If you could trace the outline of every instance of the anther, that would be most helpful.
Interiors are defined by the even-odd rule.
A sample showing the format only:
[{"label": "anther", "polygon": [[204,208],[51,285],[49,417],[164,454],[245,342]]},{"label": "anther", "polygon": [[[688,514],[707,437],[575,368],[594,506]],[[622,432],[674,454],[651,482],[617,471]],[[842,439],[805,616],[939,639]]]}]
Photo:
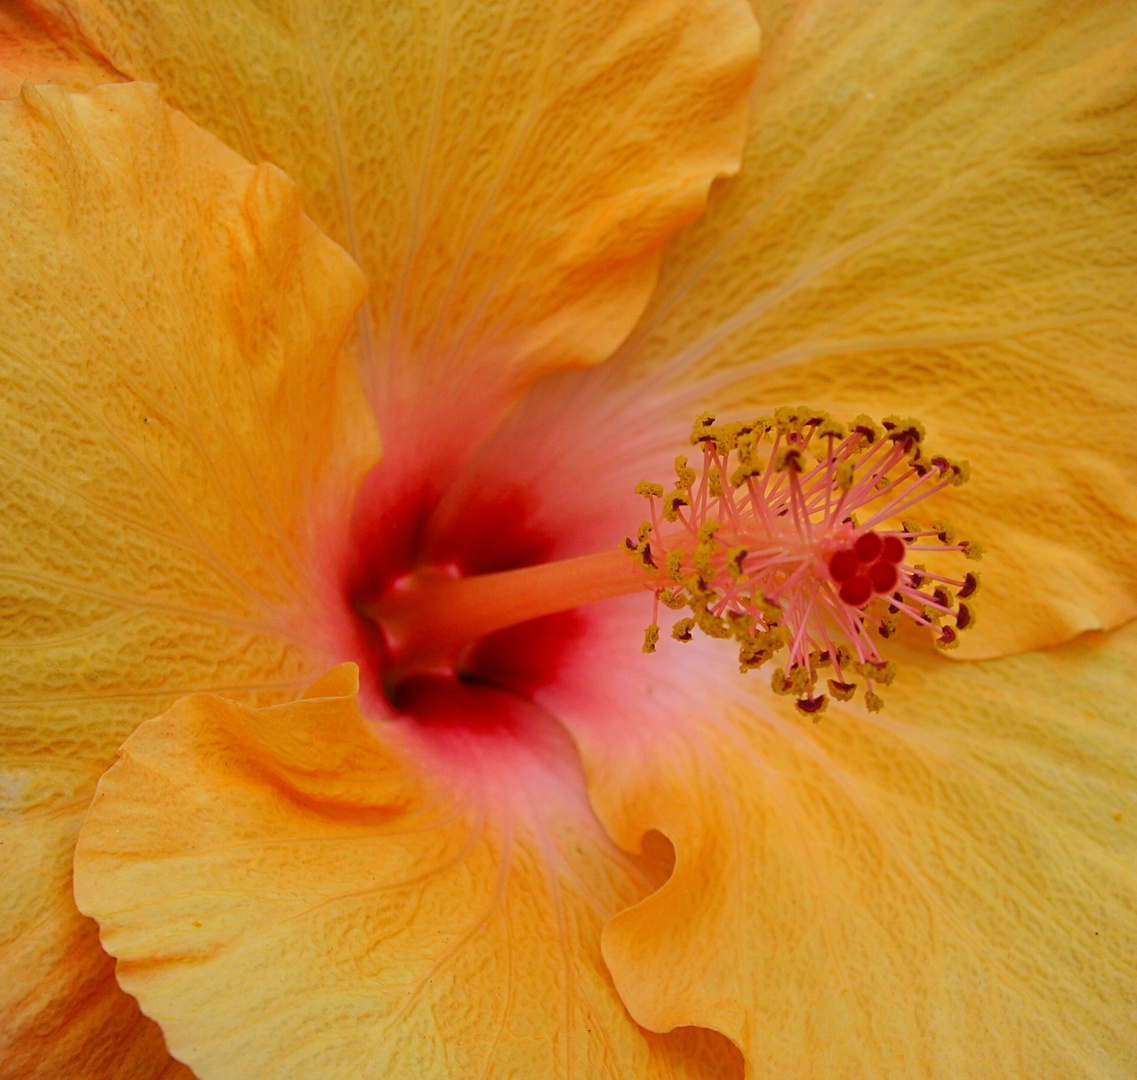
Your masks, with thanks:
[{"label": "anther", "polygon": [[690,501],[685,491],[675,490],[667,494],[663,501],[663,516],[665,520],[672,523],[678,521],[678,507],[690,506]]},{"label": "anther", "polygon": [[933,599],[936,604],[947,609],[952,609],[955,604],[955,597],[947,588],[942,585],[937,585],[933,592]]},{"label": "anther", "polygon": [[830,678],[827,682],[830,692],[835,699],[839,701],[850,701],[854,696],[857,688],[857,684],[840,682]]},{"label": "anther", "polygon": [[683,491],[688,491],[697,479],[697,472],[689,466],[687,456],[680,455],[675,458],[675,467],[677,478],[675,485],[676,490]]},{"label": "anther", "polygon": [[815,721],[820,718],[820,714],[824,712],[827,707],[828,701],[826,695],[819,695],[815,697],[798,699],[795,703],[796,708],[804,714],[811,716]]},{"label": "anther", "polygon": [[942,544],[949,545],[954,544],[956,539],[956,532],[953,526],[942,520],[934,520],[932,523],[932,528],[936,533],[939,540]]},{"label": "anther", "polygon": [[687,605],[687,598],[681,591],[677,592],[665,589],[657,594],[660,601],[668,608],[672,610],[680,610]]},{"label": "anther", "polygon": [[860,436],[868,444],[873,444],[880,437],[881,429],[871,418],[864,414],[859,414],[850,425],[852,431]]},{"label": "anther", "polygon": [[672,636],[676,641],[689,642],[692,638],[692,631],[696,625],[696,620],[692,618],[685,618],[676,622],[672,629]]},{"label": "anther", "polygon": [[914,446],[922,442],[925,436],[925,428],[921,422],[913,418],[902,418],[895,416],[886,417],[882,422],[882,426],[888,434],[888,438],[895,442]]},{"label": "anther", "polygon": [[802,451],[798,446],[788,445],[779,449],[774,459],[774,471],[781,472],[789,469],[799,473],[805,471],[805,459]]}]

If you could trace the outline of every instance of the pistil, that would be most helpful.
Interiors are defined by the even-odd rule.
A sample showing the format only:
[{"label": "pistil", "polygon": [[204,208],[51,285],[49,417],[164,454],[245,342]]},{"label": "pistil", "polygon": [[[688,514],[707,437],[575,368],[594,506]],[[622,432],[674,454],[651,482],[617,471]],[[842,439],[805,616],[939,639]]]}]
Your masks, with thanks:
[{"label": "pistil", "polygon": [[785,649],[787,661],[771,677],[774,691],[796,696],[798,710],[816,719],[827,705],[827,695],[814,692],[821,668],[834,668],[827,687],[836,700],[850,701],[863,678],[865,706],[874,712],[884,705],[876,689],[889,684],[896,669],[881,653],[875,638],[890,639],[901,615],[932,630],[940,647],[954,647],[959,632],[974,626],[977,574],[949,578],[907,561],[915,552],[950,552],[978,559],[979,546],[957,539],[953,527],[938,519],[926,527],[898,516],[939,491],[967,480],[968,466],[924,451],[921,424],[891,416],[880,427],[862,415],[846,428],[819,411],[787,408],[749,423],[717,425],[708,413],[698,417],[690,441],[703,450],[701,471],[677,456],[674,489],[643,480],[635,490],[648,499],[650,518],[619,549],[497,573],[463,577],[456,567],[424,567],[395,580],[379,597],[356,599],[356,608],[382,631],[387,650],[385,678],[392,689],[411,674],[462,675],[465,658],[476,643],[499,630],[644,589],[654,594],[653,617],[644,639],[644,652],[657,651],[660,607],[691,610],[672,625],[672,637],[687,642],[696,628],[712,637],[735,639],[742,673],[761,666]]}]

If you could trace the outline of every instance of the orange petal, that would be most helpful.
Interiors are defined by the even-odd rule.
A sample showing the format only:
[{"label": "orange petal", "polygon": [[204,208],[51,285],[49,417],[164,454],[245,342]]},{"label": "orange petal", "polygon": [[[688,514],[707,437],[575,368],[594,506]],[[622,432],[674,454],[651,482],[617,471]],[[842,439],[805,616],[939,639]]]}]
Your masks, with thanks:
[{"label": "orange petal", "polygon": [[[693,1023],[713,1026],[739,1043],[754,1074],[788,1080],[855,1080],[875,1076],[986,1080],[991,1077],[1059,1077],[1070,1080],[1137,1075],[1132,1010],[1137,958],[1137,623],[1107,638],[1097,635],[1054,651],[964,665],[908,655],[882,715],[845,705],[812,724],[786,701],[755,689],[732,704],[703,687],[706,715],[622,740],[576,723],[599,815],[619,842],[634,849],[646,830],[659,829],[675,843],[676,872],[658,893],[614,918],[603,934],[603,953],[632,1015],[652,1030]],[[676,689],[656,697],[675,706]]]},{"label": "orange petal", "polygon": [[57,8],[39,8],[24,4],[21,0],[8,0],[0,10],[0,100],[17,97],[22,82],[51,83],[73,90],[88,90],[98,85],[125,79],[105,58],[88,48],[76,33],[73,21]]},{"label": "orange petal", "polygon": [[[507,402],[542,371],[601,361],[634,324],[655,283],[661,243],[701,212],[711,180],[737,170],[757,49],[754,19],[742,0],[582,0],[569,6],[428,0],[411,8],[379,0],[331,4],[241,0],[72,0],[67,4],[90,42],[134,77],[158,82],[167,100],[252,160],[271,160],[296,179],[315,221],[354,255],[372,285],[370,311],[361,325],[361,364],[389,448],[412,439],[427,422],[463,447],[491,425]],[[431,445],[441,461],[448,448]]]},{"label": "orange petal", "polygon": [[940,0],[902,4],[809,0],[755,5],[766,37],[743,169],[738,181],[714,200],[708,217],[670,246],[661,287],[630,351],[638,363],[673,364],[691,386],[708,374],[697,409],[710,403],[748,411],[805,401],[847,419],[858,413],[916,415],[926,420],[933,449],[972,461],[973,481],[935,509],[987,548],[980,622],[963,640],[962,655],[990,656],[1058,643],[1088,629],[1113,627],[1137,614],[1137,381],[1133,378],[1137,324],[1137,6],[1123,2],[1076,6],[1050,0],[965,6]]},{"label": "orange petal", "polygon": [[[302,216],[294,187],[271,165],[255,168],[160,102],[155,88],[131,83],[80,95],[26,86],[20,99],[0,103],[0,408],[5,502],[0,517],[0,844],[18,856],[2,877],[5,935],[0,946],[0,1060],[35,1060],[38,1076],[117,1076],[101,1051],[141,1023],[71,901],[68,850],[96,782],[133,726],[194,688],[274,701],[294,694],[328,662],[310,628],[320,578],[310,551],[335,544],[329,521],[346,518],[358,479],[378,456],[373,425],[341,346],[363,292],[362,278],[347,256]],[[154,1069],[169,1067],[154,1029],[144,1036],[162,1054]]]},{"label": "orange petal", "polygon": [[[76,896],[81,909],[97,918],[120,981],[161,1024],[172,1052],[205,1080],[285,1075],[438,1078],[510,1075],[541,1077],[738,1077],[738,1053],[717,1035],[693,1032],[657,1037],[641,1031],[623,1009],[599,956],[599,931],[607,915],[642,898],[659,879],[646,861],[623,856],[605,837],[586,807],[571,746],[559,729],[547,728],[542,754],[518,751],[511,786],[524,805],[502,812],[430,794],[406,762],[395,725],[368,732],[353,695],[325,696],[347,687],[343,668],[304,701],[256,710],[204,694],[186,698],[128,738],[119,761],[102,779],[75,851]],[[519,701],[517,722],[530,728],[549,723]]]},{"label": "orange petal", "polygon": [[[3,784],[38,783],[42,801],[33,807],[27,797],[21,809],[10,796],[4,799],[0,843],[4,856],[4,922],[0,948],[4,975],[1,995],[5,1027],[0,1037],[2,1075],[23,1080],[104,1080],[111,1077],[135,1080],[194,1080],[189,1069],[170,1058],[158,1026],[142,1015],[135,1000],[122,992],[115,981],[112,959],[100,948],[95,924],[75,910],[70,885],[73,844],[94,785],[90,781],[77,789],[65,763],[41,764],[34,767],[5,761]],[[60,786],[49,793],[52,780]]]}]

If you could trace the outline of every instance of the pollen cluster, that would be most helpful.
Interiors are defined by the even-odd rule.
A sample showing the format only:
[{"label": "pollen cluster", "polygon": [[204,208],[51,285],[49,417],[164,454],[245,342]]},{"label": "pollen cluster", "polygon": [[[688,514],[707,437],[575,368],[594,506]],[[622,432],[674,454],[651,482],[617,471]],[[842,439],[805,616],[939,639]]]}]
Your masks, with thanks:
[{"label": "pollen cluster", "polygon": [[[935,492],[968,480],[968,465],[925,450],[923,425],[912,419],[886,417],[879,426],[863,414],[847,426],[814,409],[786,407],[750,422],[719,424],[706,412],[696,419],[690,442],[702,451],[701,469],[677,456],[673,489],[643,480],[635,490],[650,501],[650,517],[624,545],[646,574],[655,596],[653,621],[645,634],[644,652],[655,652],[660,634],[658,605],[690,613],[673,624],[672,638],[689,642],[694,631],[737,642],[740,670],[745,673],[785,653],[770,682],[776,693],[795,696],[797,709],[815,719],[826,709],[829,697],[850,702],[863,684],[865,708],[876,712],[884,706],[878,690],[892,682],[897,668],[881,654],[877,642],[895,635],[900,617],[931,630],[940,648],[957,646],[959,633],[975,624],[976,572],[950,577],[932,573],[918,559],[926,552],[951,552],[975,560],[983,554],[976,543],[958,540],[951,525],[936,519],[927,528],[903,515]],[[826,694],[817,687],[823,672],[831,671]]]}]

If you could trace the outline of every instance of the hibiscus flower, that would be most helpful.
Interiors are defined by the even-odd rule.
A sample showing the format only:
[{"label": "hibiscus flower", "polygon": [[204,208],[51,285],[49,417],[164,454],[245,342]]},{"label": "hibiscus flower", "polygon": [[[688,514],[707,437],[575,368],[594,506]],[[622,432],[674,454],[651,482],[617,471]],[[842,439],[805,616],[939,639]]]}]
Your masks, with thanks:
[{"label": "hibiscus flower", "polygon": [[[1136,1072],[1137,801],[1137,540],[1134,353],[1137,348],[1137,14],[1128,3],[756,3],[419,4],[27,0],[0,13],[0,244],[3,461],[0,785],[4,855],[0,1075],[16,1077],[731,1077],[1130,1077]],[[653,597],[642,588],[576,607],[589,590],[568,574],[564,610],[501,625],[447,665],[380,627],[400,590],[526,568],[542,580],[575,557],[613,551],[646,512],[636,483],[663,481],[700,410],[745,420],[803,400],[834,415],[919,415],[935,450],[972,463],[975,479],[917,508],[986,544],[980,617],[952,657],[905,629],[880,646],[899,669],[881,712],[864,695],[813,719],[708,636],[642,650]],[[445,637],[447,619],[403,604],[417,642]]]}]

